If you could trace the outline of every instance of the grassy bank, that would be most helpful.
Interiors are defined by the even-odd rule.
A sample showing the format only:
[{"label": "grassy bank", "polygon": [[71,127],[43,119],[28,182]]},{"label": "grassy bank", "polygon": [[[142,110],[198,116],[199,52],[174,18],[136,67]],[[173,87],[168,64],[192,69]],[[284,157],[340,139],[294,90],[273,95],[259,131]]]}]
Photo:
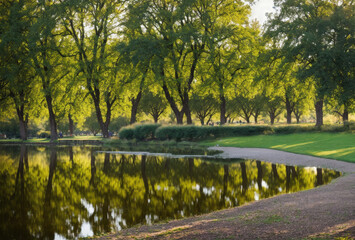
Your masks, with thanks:
[{"label": "grassy bank", "polygon": [[293,133],[295,134],[279,135],[264,135],[250,136],[232,137],[207,141],[203,141],[202,144],[208,146],[216,146],[216,145],[228,147],[239,147],[262,148],[268,148],[281,150],[296,153],[310,155],[327,158],[340,160],[355,163],[355,134],[347,133]]}]

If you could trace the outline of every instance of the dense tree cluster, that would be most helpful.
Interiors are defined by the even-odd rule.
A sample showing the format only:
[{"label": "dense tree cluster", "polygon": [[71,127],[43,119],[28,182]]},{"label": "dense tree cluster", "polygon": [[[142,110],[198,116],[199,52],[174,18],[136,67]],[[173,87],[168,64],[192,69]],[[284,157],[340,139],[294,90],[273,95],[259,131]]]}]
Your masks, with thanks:
[{"label": "dense tree cluster", "polygon": [[50,0],[10,0],[0,2],[0,109],[3,119],[17,116],[21,138],[27,139],[29,122],[47,117],[51,140],[58,139],[58,126],[73,135],[75,123],[85,124],[95,132],[99,129],[104,137],[109,137],[112,124],[118,127],[128,123],[121,116],[128,117],[132,125],[142,113],[149,115],[156,121],[171,111],[170,117],[179,124],[192,124],[195,116],[203,125],[218,117],[221,125],[242,118],[248,123],[253,119],[256,124],[262,115],[269,117],[271,125],[285,111],[287,124],[292,122],[292,113],[299,123],[302,116],[315,109],[317,126],[323,125],[323,107],[326,102],[331,112],[339,114],[345,123],[349,118],[349,114],[355,110],[355,47],[354,33],[355,29],[354,4],[352,0],[275,0],[276,14],[270,15],[262,33],[258,22],[249,20],[252,1],[216,0]]}]

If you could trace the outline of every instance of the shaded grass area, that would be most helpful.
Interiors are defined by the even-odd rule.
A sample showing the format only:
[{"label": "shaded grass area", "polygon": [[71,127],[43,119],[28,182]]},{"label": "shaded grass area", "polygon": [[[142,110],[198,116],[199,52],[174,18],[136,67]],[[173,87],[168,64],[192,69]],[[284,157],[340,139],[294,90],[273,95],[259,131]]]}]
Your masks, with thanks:
[{"label": "shaded grass area", "polygon": [[250,136],[232,137],[200,142],[206,146],[216,146],[216,145],[228,147],[239,147],[262,148],[267,148],[280,150],[289,152],[309,155],[340,160],[348,162],[355,162],[355,134],[349,133],[293,133],[295,134],[279,135],[264,135]]}]

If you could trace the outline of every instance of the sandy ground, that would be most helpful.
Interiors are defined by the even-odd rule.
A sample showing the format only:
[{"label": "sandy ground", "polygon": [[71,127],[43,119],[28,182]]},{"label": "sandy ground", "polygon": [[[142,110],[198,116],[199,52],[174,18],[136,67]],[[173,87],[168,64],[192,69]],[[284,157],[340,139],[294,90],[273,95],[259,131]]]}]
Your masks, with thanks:
[{"label": "sandy ground", "polygon": [[178,220],[173,220],[167,223],[126,229],[114,234],[99,237],[95,239],[355,239],[355,164],[315,157],[284,152],[276,150],[251,148],[213,147],[212,149],[224,151],[220,156],[226,158],[238,158],[255,159],[275,163],[282,163],[287,165],[310,166],[334,169],[345,174],[330,184],[309,190],[290,194],[286,194],[262,200],[238,207],[214,212],[199,216]]}]

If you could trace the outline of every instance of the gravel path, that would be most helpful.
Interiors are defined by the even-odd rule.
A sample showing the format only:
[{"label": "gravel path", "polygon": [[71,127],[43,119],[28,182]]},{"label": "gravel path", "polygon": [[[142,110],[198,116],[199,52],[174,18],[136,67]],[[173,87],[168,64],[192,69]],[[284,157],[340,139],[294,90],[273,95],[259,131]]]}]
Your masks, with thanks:
[{"label": "gravel path", "polygon": [[343,177],[338,178],[330,184],[309,190],[290,194],[285,194],[251,203],[240,207],[213,212],[209,214],[178,220],[174,220],[164,224],[158,224],[127,229],[115,234],[100,237],[96,239],[226,239],[355,239],[355,164],[315,157],[267,149],[220,147],[211,148],[224,151],[220,156],[226,158],[239,158],[256,159],[274,163],[281,163],[289,165],[312,166],[334,169],[344,173]]}]

